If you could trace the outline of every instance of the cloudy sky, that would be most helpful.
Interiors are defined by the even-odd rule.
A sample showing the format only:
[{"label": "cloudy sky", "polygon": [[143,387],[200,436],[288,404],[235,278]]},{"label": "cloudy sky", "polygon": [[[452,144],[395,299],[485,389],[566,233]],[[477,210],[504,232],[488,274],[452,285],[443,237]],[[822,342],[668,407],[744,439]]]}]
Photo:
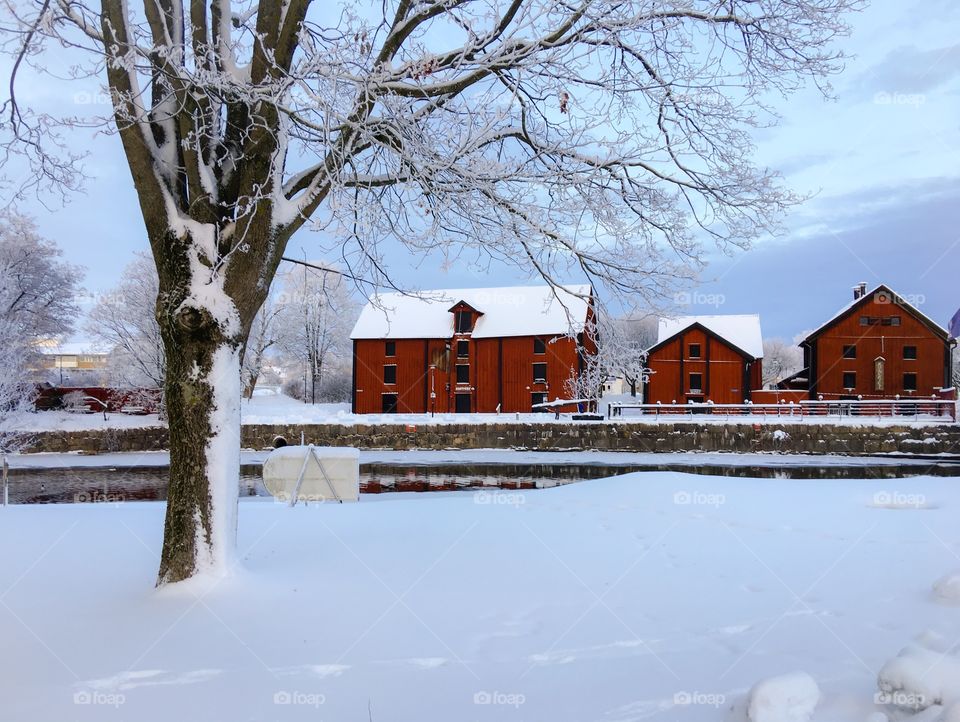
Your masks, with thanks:
[{"label": "cloudy sky", "polygon": [[[713,251],[698,288],[691,290],[692,311],[707,313],[761,313],[765,335],[792,338],[823,321],[849,300],[854,283],[887,284],[916,302],[924,312],[944,325],[960,304],[957,280],[960,261],[960,48],[955,31],[960,25],[960,4],[952,0],[875,0],[870,8],[851,18],[854,34],[844,44],[853,57],[843,75],[834,79],[835,100],[826,101],[813,88],[778,104],[782,124],[756,134],[758,160],[782,173],[791,189],[813,196],[789,215],[785,235],[729,257]],[[78,131],[70,142],[91,152],[87,168],[92,178],[85,192],[65,207],[46,208],[36,201],[20,207],[36,217],[43,233],[61,244],[69,260],[87,267],[87,288],[94,293],[114,285],[135,251],[147,248],[142,222],[117,139]],[[397,280],[423,287],[476,286],[526,280],[510,269],[493,269],[488,278],[432,264],[415,269],[407,258],[398,255],[392,260]],[[307,231],[293,238],[289,254],[316,257],[320,239]],[[95,85],[87,92],[73,93],[72,103],[97,101]]]}]

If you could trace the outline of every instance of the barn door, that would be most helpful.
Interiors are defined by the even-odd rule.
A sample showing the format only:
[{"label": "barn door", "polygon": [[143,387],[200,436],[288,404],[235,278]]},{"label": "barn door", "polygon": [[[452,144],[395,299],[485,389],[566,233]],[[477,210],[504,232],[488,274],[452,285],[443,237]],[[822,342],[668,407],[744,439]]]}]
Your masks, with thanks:
[{"label": "barn door", "polygon": [[468,393],[457,393],[455,396],[455,413],[471,413],[471,395]]}]

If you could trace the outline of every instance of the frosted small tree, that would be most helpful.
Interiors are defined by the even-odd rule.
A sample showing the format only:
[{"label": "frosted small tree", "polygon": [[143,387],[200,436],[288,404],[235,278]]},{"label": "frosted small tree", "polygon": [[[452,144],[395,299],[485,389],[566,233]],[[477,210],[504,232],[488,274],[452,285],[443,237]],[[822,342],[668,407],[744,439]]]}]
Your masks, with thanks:
[{"label": "frosted small tree", "polygon": [[[179,581],[206,569],[222,574],[232,563],[239,468],[240,357],[290,236],[306,225],[328,229],[354,273],[376,284],[389,283],[384,255],[389,240],[414,253],[448,255],[487,269],[492,261],[512,263],[555,284],[579,274],[612,291],[659,298],[700,264],[699,238],[743,246],[775,229],[781,212],[797,198],[780,188],[775,174],[752,163],[749,128],[770,119],[763,100],[839,70],[841,57],[832,42],[846,31],[843,15],[861,0],[477,0],[356,0],[343,7],[306,0],[227,2],[103,0],[98,8],[82,0],[27,0],[5,6],[5,42],[15,72],[45,72],[47,46],[73,54],[69,67],[103,74],[113,103],[112,119],[131,171],[159,279],[157,315],[168,360],[165,393],[170,420],[170,482],[159,582]],[[80,163],[58,139],[58,124],[77,121],[32,111],[17,101],[15,76],[2,106],[3,162],[33,171],[13,192],[67,190],[79,185]]]},{"label": "frosted small tree", "polygon": [[799,371],[803,365],[803,352],[798,346],[779,338],[772,338],[763,340],[763,349],[764,353],[762,381],[765,388],[773,388],[779,382]]},{"label": "frosted small tree", "polygon": [[284,275],[283,291],[279,300],[278,336],[284,355],[305,370],[305,401],[316,404],[318,393],[323,387],[326,372],[330,364],[351,354],[349,335],[357,316],[358,305],[351,295],[351,288],[346,279],[332,268],[330,273],[303,266],[286,271]]},{"label": "frosted small tree", "polygon": [[657,321],[656,317],[640,315],[630,315],[620,318],[606,319],[601,317],[592,331],[596,339],[596,353],[585,357],[582,371],[568,391],[576,394],[578,398],[596,398],[601,394],[604,384],[620,378],[628,385],[631,396],[637,396],[645,375],[651,371],[646,367],[646,350],[655,342]]},{"label": "frosted small tree", "polygon": [[62,251],[53,243],[40,235],[33,220],[26,216],[8,210],[0,211],[0,320],[8,325],[7,332],[14,335],[27,345],[26,352],[32,352],[38,342],[54,341],[70,334],[80,313],[77,301],[83,273],[80,268],[62,261]]},{"label": "frosted small tree", "polygon": [[278,319],[282,309],[269,296],[255,316],[243,359],[242,370],[244,396],[248,399],[252,398],[257,384],[261,376],[271,348],[276,345],[278,333]]},{"label": "frosted small tree", "polygon": [[17,430],[17,423],[23,413],[31,408],[31,399],[32,386],[29,382],[27,358],[30,350],[15,324],[6,319],[0,319],[0,457],[20,449],[27,441],[24,434]]},{"label": "frosted small tree", "polygon": [[74,320],[80,312],[77,303],[78,287],[82,274],[80,269],[62,261],[60,249],[53,243],[41,237],[30,217],[3,210],[0,214],[0,453],[7,453],[23,443],[25,437],[14,430],[16,418],[30,407],[31,396],[30,369],[37,362],[38,346],[41,342],[54,342],[72,331]]},{"label": "frosted small tree", "polygon": [[166,366],[164,346],[155,312],[159,283],[155,265],[149,255],[138,252],[135,259],[124,269],[122,282],[100,296],[88,315],[86,329],[93,339],[111,350],[111,366],[109,371],[115,383],[137,387],[141,386],[163,388]]}]

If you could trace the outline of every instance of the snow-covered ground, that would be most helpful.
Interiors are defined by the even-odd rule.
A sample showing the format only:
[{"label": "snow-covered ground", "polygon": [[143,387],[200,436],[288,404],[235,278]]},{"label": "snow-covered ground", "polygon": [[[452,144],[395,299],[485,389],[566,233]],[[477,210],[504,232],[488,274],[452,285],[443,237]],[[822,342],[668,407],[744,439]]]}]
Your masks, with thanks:
[{"label": "snow-covered ground", "polygon": [[742,720],[749,707],[753,722],[805,722],[841,722],[876,720],[888,701],[909,706],[925,695],[948,704],[960,697],[959,660],[944,653],[960,642],[960,613],[951,576],[960,566],[960,486],[943,478],[849,481],[752,480],[657,473],[620,477],[537,491],[364,496],[358,504],[287,508],[265,500],[240,503],[241,568],[220,584],[152,590],[165,508],[159,503],[17,506],[0,509],[0,641],[0,718],[20,721],[108,720],[539,720],[585,722]]},{"label": "snow-covered ground", "polygon": [[[305,404],[282,394],[263,394],[242,402],[241,423],[251,425],[292,424],[411,424],[415,425],[484,424],[520,422],[531,423],[571,423],[568,415],[557,420],[553,413],[505,414],[365,414],[359,415],[350,413],[350,404],[334,403]],[[815,424],[822,423],[833,424],[882,426],[910,424],[937,425],[951,422],[946,418],[914,421],[912,417],[892,418],[843,417],[757,416],[730,416],[722,415],[670,416],[632,415],[628,408],[616,421],[622,423],[671,424],[679,422],[719,424],[729,423],[782,425],[792,423]],[[16,421],[15,428],[24,431],[42,431],[134,428],[161,424],[156,415],[134,416],[111,413],[106,420],[102,414],[77,414],[61,410],[25,414]]]}]

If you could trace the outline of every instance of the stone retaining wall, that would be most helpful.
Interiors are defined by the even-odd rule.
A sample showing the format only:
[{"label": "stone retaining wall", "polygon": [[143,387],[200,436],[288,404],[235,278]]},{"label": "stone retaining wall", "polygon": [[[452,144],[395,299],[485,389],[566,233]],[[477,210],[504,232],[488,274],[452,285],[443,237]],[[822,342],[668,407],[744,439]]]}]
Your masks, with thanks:
[{"label": "stone retaining wall", "polygon": [[[960,453],[960,425],[883,427],[834,426],[821,424],[722,425],[687,423],[640,424],[636,423],[598,423],[544,424],[507,423],[483,425],[434,425],[411,428],[400,425],[260,425],[243,427],[242,446],[257,449],[271,447],[275,436],[282,435],[291,443],[298,443],[302,431],[308,443],[365,448],[408,449],[494,448],[545,450],[588,449],[645,452],[713,451],[739,452],[776,451],[787,453],[854,454],[893,452],[919,454]],[[45,432],[35,434],[30,451],[58,452],[75,451],[94,452],[165,450],[168,440],[166,428],[152,427],[135,429],[111,429],[99,431]]]}]

